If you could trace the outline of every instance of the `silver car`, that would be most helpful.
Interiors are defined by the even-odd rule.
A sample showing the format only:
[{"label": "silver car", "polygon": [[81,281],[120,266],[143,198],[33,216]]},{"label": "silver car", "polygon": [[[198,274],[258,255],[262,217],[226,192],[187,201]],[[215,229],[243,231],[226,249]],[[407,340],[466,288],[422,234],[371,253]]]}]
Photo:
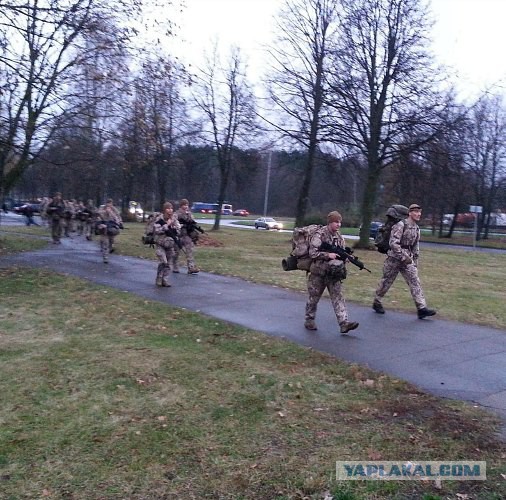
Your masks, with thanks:
[{"label": "silver car", "polygon": [[255,229],[263,228],[267,230],[274,229],[279,230],[283,229],[283,225],[281,222],[277,221],[273,218],[269,217],[262,217],[255,220]]}]

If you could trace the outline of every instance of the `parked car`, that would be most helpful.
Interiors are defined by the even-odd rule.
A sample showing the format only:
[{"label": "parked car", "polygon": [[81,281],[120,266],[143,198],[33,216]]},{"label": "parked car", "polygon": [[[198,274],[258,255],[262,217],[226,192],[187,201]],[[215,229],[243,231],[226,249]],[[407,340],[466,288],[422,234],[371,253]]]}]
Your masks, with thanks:
[{"label": "parked car", "polygon": [[251,214],[245,209],[238,209],[234,211],[232,215],[237,216],[248,216]]},{"label": "parked car", "polygon": [[383,223],[378,221],[372,221],[370,225],[369,236],[370,238],[375,239],[378,232],[379,228],[383,226]]},{"label": "parked car", "polygon": [[262,217],[255,220],[255,229],[263,228],[267,230],[272,229],[280,230],[283,229],[283,224],[270,217]]},{"label": "parked car", "polygon": [[21,215],[25,215],[29,207],[31,210],[32,215],[39,215],[40,213],[40,203],[26,203],[19,206],[15,206],[14,208],[14,212]]}]

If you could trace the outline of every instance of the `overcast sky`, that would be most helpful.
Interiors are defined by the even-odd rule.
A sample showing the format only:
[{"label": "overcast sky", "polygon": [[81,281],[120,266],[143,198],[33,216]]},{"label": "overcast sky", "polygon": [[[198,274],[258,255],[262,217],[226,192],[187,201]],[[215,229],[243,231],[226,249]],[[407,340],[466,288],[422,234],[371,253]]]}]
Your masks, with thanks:
[{"label": "overcast sky", "polygon": [[[506,0],[432,0],[432,9],[436,22],[433,33],[435,54],[440,62],[453,67],[458,73],[458,82],[464,97],[470,96],[490,85],[502,81],[503,89],[506,84],[506,60],[503,51],[506,46],[506,32],[504,25],[506,18]],[[268,44],[272,38],[274,18],[283,0],[186,0],[187,7],[184,11],[181,23],[181,34],[186,39],[182,56],[184,60],[198,65],[206,48],[210,48],[210,41],[217,35],[221,46],[227,47],[233,44],[238,45],[249,60],[249,76],[254,79],[262,69],[262,44]]]}]

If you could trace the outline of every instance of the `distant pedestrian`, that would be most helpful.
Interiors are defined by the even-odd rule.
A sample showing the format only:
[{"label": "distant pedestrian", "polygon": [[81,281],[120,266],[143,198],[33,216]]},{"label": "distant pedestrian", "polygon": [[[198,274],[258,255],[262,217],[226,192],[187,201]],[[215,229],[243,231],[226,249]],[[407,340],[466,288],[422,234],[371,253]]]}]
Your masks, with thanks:
[{"label": "distant pedestrian", "polygon": [[373,303],[373,310],[379,314],[384,314],[385,310],[382,304],[382,300],[394,282],[398,274],[402,275],[408,286],[417,309],[418,318],[423,319],[436,314],[435,310],[427,308],[426,301],[422,288],[418,273],[420,229],[417,223],[421,219],[422,209],[418,204],[411,204],[409,208],[408,217],[395,224],[392,228],[389,243],[389,248],[383,267],[383,275],[378,285]]},{"label": "distant pedestrian", "polygon": [[341,213],[332,210],[327,216],[327,225],[315,232],[310,241],[309,252],[312,262],[307,280],[308,296],[305,312],[305,328],[309,330],[317,330],[315,319],[318,303],[326,288],[329,293],[333,308],[340,327],[340,333],[344,334],[359,327],[359,322],[348,322],[348,315],[344,296],[342,292],[342,281],[346,276],[346,270],[345,263],[334,253],[320,250],[321,245],[325,242],[335,246],[345,248],[345,240],[339,231],[342,221]]},{"label": "distant pedestrian", "polygon": [[26,219],[26,225],[28,226],[32,225],[39,226],[39,225],[34,219],[34,211],[31,205],[30,204],[26,204],[23,208],[23,214],[25,215]]},{"label": "distant pedestrian", "polygon": [[5,214],[9,213],[8,212],[8,208],[6,203],[4,202],[2,205],[2,209]]}]

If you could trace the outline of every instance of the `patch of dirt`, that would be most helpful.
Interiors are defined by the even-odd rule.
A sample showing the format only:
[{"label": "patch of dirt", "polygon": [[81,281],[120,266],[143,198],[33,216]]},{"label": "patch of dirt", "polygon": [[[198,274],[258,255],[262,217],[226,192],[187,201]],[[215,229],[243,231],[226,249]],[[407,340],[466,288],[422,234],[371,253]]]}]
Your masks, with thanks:
[{"label": "patch of dirt", "polygon": [[223,243],[214,239],[206,234],[204,234],[199,237],[198,244],[198,246],[219,247],[223,247],[224,245]]}]

